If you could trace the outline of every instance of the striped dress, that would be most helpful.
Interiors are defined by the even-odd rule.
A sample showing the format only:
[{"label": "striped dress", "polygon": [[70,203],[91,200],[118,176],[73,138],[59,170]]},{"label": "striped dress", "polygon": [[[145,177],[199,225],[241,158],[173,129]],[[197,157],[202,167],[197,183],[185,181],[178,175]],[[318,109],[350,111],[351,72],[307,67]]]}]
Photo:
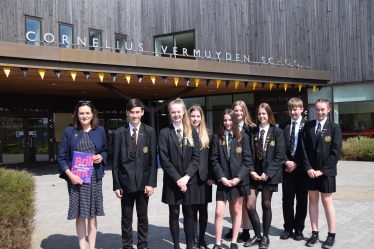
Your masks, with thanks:
[{"label": "striped dress", "polygon": [[[68,220],[72,220],[78,218],[94,218],[97,216],[104,216],[103,202],[102,185],[102,179],[98,180],[97,177],[95,164],[92,171],[91,184],[74,185],[70,182],[68,182],[69,201]],[[75,149],[75,151],[86,153],[95,154],[96,149],[94,143],[90,140],[88,132],[83,132],[82,140],[80,140]]]}]

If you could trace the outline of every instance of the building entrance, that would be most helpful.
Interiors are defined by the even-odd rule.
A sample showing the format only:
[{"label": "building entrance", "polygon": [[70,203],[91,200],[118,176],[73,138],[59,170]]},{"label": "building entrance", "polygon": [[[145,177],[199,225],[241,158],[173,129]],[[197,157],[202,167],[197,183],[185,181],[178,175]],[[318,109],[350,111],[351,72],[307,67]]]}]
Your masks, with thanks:
[{"label": "building entrance", "polygon": [[53,140],[50,136],[50,130],[54,127],[48,124],[52,123],[52,119],[47,117],[0,117],[0,165],[14,165],[21,164],[25,166],[29,166],[33,164],[41,164],[53,162]]}]

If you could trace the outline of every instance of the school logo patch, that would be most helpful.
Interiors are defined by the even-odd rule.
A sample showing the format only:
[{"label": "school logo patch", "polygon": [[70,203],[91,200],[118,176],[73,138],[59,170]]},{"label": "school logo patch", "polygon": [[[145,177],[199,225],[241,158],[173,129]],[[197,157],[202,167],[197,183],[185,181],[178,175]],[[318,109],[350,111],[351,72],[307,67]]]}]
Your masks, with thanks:
[{"label": "school logo patch", "polygon": [[270,146],[275,146],[275,141],[274,140],[270,142]]},{"label": "school logo patch", "polygon": [[326,136],[325,138],[325,142],[330,142],[331,140],[331,136]]},{"label": "school logo patch", "polygon": [[236,150],[237,153],[242,153],[242,147],[237,147]]},{"label": "school logo patch", "polygon": [[148,147],[146,146],[144,147],[143,148],[143,153],[148,153]]}]

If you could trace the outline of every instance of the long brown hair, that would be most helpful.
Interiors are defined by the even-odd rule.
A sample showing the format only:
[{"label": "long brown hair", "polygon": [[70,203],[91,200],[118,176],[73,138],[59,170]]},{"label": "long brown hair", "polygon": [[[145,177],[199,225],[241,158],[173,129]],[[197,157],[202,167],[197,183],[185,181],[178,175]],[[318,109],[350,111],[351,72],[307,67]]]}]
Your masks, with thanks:
[{"label": "long brown hair", "polygon": [[247,128],[248,127],[256,127],[256,125],[252,120],[247,107],[244,101],[240,100],[236,101],[232,104],[232,108],[234,111],[234,109],[237,105],[241,107],[243,112],[243,121]]},{"label": "long brown hair", "polygon": [[[269,123],[275,127],[276,127],[276,124],[272,110],[269,104],[265,103],[261,103],[257,108],[256,110],[257,116],[260,108],[266,109],[264,110],[267,112]],[[260,123],[257,117],[257,121],[259,125]]]},{"label": "long brown hair", "polygon": [[232,109],[226,108],[223,113],[221,117],[221,121],[219,134],[220,140],[220,146],[222,146],[224,145],[226,141],[225,132],[225,128],[223,120],[225,115],[229,115],[231,117],[232,121],[232,127],[233,137],[237,138],[236,139],[239,144],[242,138],[242,135],[239,128],[239,123],[237,117],[235,113]]},{"label": "long brown hair", "polygon": [[82,126],[79,120],[78,113],[79,115],[79,108],[83,106],[87,106],[90,108],[93,115],[91,120],[90,123],[91,129],[95,129],[97,128],[99,124],[98,113],[99,113],[94,106],[91,101],[85,100],[80,100],[75,107],[73,114],[73,123],[74,129],[78,130],[82,130]]},{"label": "long brown hair", "polygon": [[191,117],[191,113],[194,111],[196,111],[200,113],[201,117],[201,121],[199,127],[197,127],[198,132],[200,141],[201,141],[202,147],[201,145],[201,150],[207,148],[209,148],[209,138],[206,127],[205,118],[202,108],[198,105],[192,105],[188,110],[189,117]]},{"label": "long brown hair", "polygon": [[192,146],[194,146],[194,142],[192,136],[192,128],[189,116],[185,105],[182,99],[178,98],[169,103],[168,107],[168,111],[170,115],[170,107],[175,104],[178,104],[182,106],[182,109],[184,113],[182,120],[183,127],[183,131],[184,135],[187,139],[189,144]]}]

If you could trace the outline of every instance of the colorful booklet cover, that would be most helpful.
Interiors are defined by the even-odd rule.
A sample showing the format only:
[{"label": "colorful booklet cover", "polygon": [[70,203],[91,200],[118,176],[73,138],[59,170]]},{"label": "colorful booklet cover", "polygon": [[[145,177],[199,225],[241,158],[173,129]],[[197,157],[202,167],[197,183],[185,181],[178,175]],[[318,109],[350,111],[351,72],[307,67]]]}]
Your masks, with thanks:
[{"label": "colorful booklet cover", "polygon": [[90,184],[92,172],[93,162],[92,157],[95,155],[91,154],[74,151],[73,154],[72,165],[71,172],[75,175],[79,176],[85,184]]}]

